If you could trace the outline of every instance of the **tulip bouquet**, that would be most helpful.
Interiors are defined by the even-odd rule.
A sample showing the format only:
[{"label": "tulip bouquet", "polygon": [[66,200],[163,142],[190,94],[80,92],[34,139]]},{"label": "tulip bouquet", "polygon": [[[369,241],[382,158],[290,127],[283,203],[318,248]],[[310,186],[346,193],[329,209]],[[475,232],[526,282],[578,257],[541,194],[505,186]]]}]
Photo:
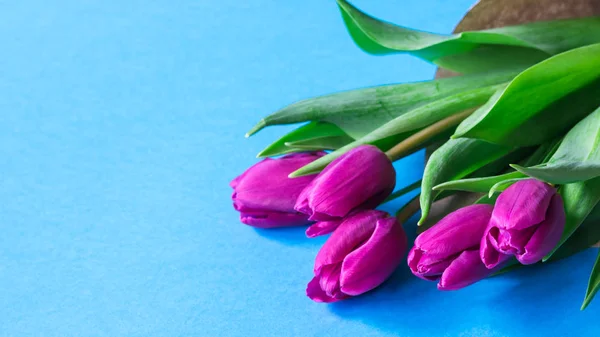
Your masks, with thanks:
[{"label": "tulip bouquet", "polygon": [[[308,122],[272,143],[258,154],[264,159],[232,181],[234,206],[244,224],[264,228],[306,225],[308,238],[332,233],[316,257],[313,279],[307,284],[307,296],[318,302],[334,302],[369,291],[384,282],[402,262],[409,247],[402,224],[420,210],[419,233],[408,254],[407,265],[416,277],[436,282],[439,290],[455,290],[517,266],[551,261],[574,254],[600,241],[600,40],[600,17],[548,21],[449,35],[427,33],[387,23],[367,15],[344,0],[337,1],[349,33],[360,48],[371,54],[408,53],[462,75],[423,82],[386,85],[337,93],[296,102],[262,119],[246,136],[272,125]],[[429,157],[421,180],[393,192],[397,181],[393,162],[419,150],[434,147],[435,151]],[[379,205],[420,187],[420,194],[392,216],[376,209]],[[588,305],[600,287],[600,255],[592,270],[582,310]],[[460,207],[442,208],[441,220],[430,216],[436,206],[467,192]]]}]

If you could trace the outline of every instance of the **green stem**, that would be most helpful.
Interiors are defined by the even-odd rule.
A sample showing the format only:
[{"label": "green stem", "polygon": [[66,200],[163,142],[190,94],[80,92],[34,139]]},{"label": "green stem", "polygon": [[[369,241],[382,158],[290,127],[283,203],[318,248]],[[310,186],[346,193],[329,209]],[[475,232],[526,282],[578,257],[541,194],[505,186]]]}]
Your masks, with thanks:
[{"label": "green stem", "polygon": [[420,187],[421,185],[422,180],[420,179],[416,181],[409,185],[404,187],[393,193],[385,199],[383,203],[385,203],[393,200],[400,197],[409,192],[415,190],[415,189]]},{"label": "green stem", "polygon": [[448,117],[433,124],[410,136],[387,151],[386,154],[390,159],[391,161],[395,161],[410,153],[417,148],[428,141],[428,140],[457,125],[465,119],[475,111],[475,109],[470,109]]},{"label": "green stem", "polygon": [[396,213],[396,217],[400,223],[404,223],[420,210],[420,194],[418,194],[409,202],[404,206]]}]

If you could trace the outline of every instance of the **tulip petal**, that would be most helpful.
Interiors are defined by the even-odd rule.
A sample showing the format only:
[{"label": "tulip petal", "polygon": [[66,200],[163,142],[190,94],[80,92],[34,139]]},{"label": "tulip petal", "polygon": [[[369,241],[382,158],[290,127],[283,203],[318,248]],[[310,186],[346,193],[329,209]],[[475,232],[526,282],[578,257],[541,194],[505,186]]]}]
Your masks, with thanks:
[{"label": "tulip petal", "polygon": [[556,192],[554,188],[543,182],[533,179],[528,179],[517,182],[500,194],[496,203],[492,216],[492,220],[498,228],[521,230],[538,224],[544,220],[551,199]]},{"label": "tulip petal", "polygon": [[565,223],[565,213],[562,198],[559,194],[553,196],[544,221],[539,224],[535,232],[524,247],[524,253],[516,255],[517,260],[523,264],[532,264],[538,262],[556,246],[560,239],[564,229]]},{"label": "tulip petal", "polygon": [[346,298],[351,297],[343,294],[336,298],[329,296],[322,290],[319,284],[319,277],[314,277],[307,285],[306,293],[309,298],[316,302],[325,303],[337,302]]},{"label": "tulip petal", "polygon": [[341,264],[335,264],[324,266],[321,270],[319,277],[320,277],[319,284],[321,288],[328,296],[335,298],[339,297],[341,292],[340,288],[340,284]]},{"label": "tulip petal", "polygon": [[392,164],[385,154],[376,147],[369,145],[363,145],[351,150],[328,165],[300,194],[295,206],[296,211],[308,214],[310,219],[316,221],[327,221],[345,216],[353,210],[376,206],[392,192],[395,184],[396,175]]},{"label": "tulip petal", "polygon": [[497,249],[501,252],[509,255],[522,254],[524,251],[524,247],[530,239],[535,232],[538,226],[532,226],[521,230],[515,229],[506,229],[498,228]]},{"label": "tulip petal", "polygon": [[318,222],[310,226],[306,231],[306,237],[312,238],[323,235],[328,234],[332,232],[341,224],[342,220],[335,220],[331,221],[324,221]]},{"label": "tulip petal", "polygon": [[232,180],[229,185],[230,185],[231,188],[235,189],[238,185],[241,180],[242,180],[246,173],[245,171],[244,173],[243,173]]},{"label": "tulip petal", "polygon": [[314,269],[315,275],[319,275],[320,271],[323,266],[342,262],[346,256],[354,250],[358,246],[370,238],[375,228],[378,219],[388,217],[387,213],[379,211],[364,211],[354,213],[346,217],[339,226],[332,234],[325,243],[317,255]]},{"label": "tulip petal", "polygon": [[482,238],[480,246],[480,257],[487,269],[493,269],[504,262],[510,259],[510,255],[499,252],[497,239],[499,234],[499,229],[490,222],[490,224],[486,232]]},{"label": "tulip petal", "polygon": [[374,231],[370,238],[362,245],[346,256],[342,263],[341,278],[341,289],[343,293],[355,296],[370,290],[378,286],[382,283],[391,275],[401,262],[406,250],[407,242],[406,235],[402,227],[394,217],[385,217],[377,220]]},{"label": "tulip petal", "polygon": [[491,274],[492,270],[487,269],[480,258],[479,250],[466,250],[459,255],[449,266],[442,275],[438,285],[438,290],[456,290],[472,284],[486,277]]},{"label": "tulip petal", "polygon": [[230,184],[234,189],[234,193],[232,197],[236,209],[241,212],[261,210],[265,210],[283,212],[295,212],[294,207],[296,200],[302,191],[316,176],[306,176],[293,179],[287,177],[290,173],[324,155],[321,151],[314,153],[302,153],[290,155],[277,159],[273,159],[267,158],[251,167],[242,174],[233,180]]},{"label": "tulip petal", "polygon": [[240,212],[240,221],[245,224],[253,227],[262,228],[271,228],[295,226],[300,226],[309,223],[306,215],[301,213],[291,213],[260,211],[254,212]]},{"label": "tulip petal", "polygon": [[451,213],[442,219],[435,225],[418,236],[415,242],[415,246],[423,251],[428,257],[431,263],[436,261],[439,262],[458,254],[465,250],[475,247],[479,247],[480,242],[487,226],[493,210],[493,206],[485,204],[478,204],[465,207]]},{"label": "tulip petal", "polygon": [[453,257],[450,257],[445,260],[438,261],[430,259],[420,248],[413,247],[409,253],[408,260],[408,265],[412,273],[416,276],[420,278],[425,280],[432,281],[439,279],[443,272],[450,264],[453,260]]}]

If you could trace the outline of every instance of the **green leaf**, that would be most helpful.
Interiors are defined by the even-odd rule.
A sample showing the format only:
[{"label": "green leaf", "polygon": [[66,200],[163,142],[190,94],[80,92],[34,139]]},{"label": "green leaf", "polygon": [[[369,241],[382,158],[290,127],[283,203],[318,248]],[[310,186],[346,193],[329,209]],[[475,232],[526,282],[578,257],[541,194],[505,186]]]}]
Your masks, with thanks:
[{"label": "green leaf", "polygon": [[[362,137],[386,123],[414,109],[438,100],[467,91],[475,90],[474,95],[479,91],[487,92],[493,89],[488,87],[509,81],[518,74],[514,72],[495,72],[491,73],[455,77],[430,81],[379,86],[341,92],[300,101],[292,104],[264,118],[248,132],[247,136],[254,134],[266,126],[297,123],[308,121],[323,121],[335,124],[355,139]],[[486,100],[492,95],[488,94]]]},{"label": "green leaf", "polygon": [[549,163],[555,163],[563,161],[600,161],[600,107],[582,120],[569,131],[560,144],[554,155],[550,158]]},{"label": "green leaf", "polygon": [[334,150],[342,147],[354,141],[354,139],[346,135],[342,136],[337,136],[325,137],[310,139],[303,140],[291,142],[286,142],[285,145],[291,148],[299,149],[307,151],[310,150]]},{"label": "green leaf", "polygon": [[288,143],[292,144],[297,142],[301,142],[309,140],[321,139],[325,137],[348,137],[343,131],[333,124],[322,122],[311,122],[296,129],[287,134],[268,146],[258,154],[258,157],[263,157],[274,156],[293,152],[297,152],[301,149],[292,148],[294,147],[285,144]]},{"label": "green leaf", "polygon": [[528,178],[520,177],[522,178],[517,178],[509,179],[502,181],[499,182],[493,185],[490,189],[488,195],[489,197],[493,196],[496,192],[501,192],[505,190],[513,184],[517,182]]},{"label": "green leaf", "polygon": [[559,192],[563,198],[566,218],[564,231],[560,240],[556,247],[542,261],[548,260],[571,236],[580,226],[596,206],[600,200],[600,177],[589,180],[563,185]]},{"label": "green leaf", "polygon": [[[355,141],[332,152],[310,163],[291,173],[289,176],[291,178],[314,174],[318,173],[334,160],[353,148],[366,144],[370,144],[376,146],[383,151],[385,151],[400,142],[414,134],[417,130],[408,132],[368,142]],[[439,136],[448,138],[450,134],[446,133]],[[438,140],[437,136],[436,138],[431,140],[432,141]],[[429,144],[425,144],[422,146],[426,146]]]},{"label": "green leaf", "polygon": [[517,165],[513,165],[514,168],[523,173],[541,180],[556,184],[563,184],[591,179],[600,175],[600,107],[591,114],[582,120],[569,131],[560,144],[556,151],[547,163],[531,167],[522,167]]},{"label": "green leaf", "polygon": [[453,138],[463,137],[483,139],[491,142],[515,146],[523,146],[539,144],[565,131],[600,105],[600,43],[568,51],[550,58],[529,68],[514,78],[508,86],[496,94],[482,107],[459,125]]},{"label": "green leaf", "polygon": [[476,200],[474,204],[484,204],[495,205],[497,199],[499,195],[497,194],[493,194],[495,195],[485,195]]},{"label": "green leaf", "polygon": [[600,288],[600,251],[591,273],[586,293],[584,301],[582,305],[581,310],[583,310],[589,305]]},{"label": "green leaf", "polygon": [[[440,99],[418,107],[388,122],[361,138],[329,154],[314,161],[292,173],[289,177],[294,177],[316,173],[323,169],[329,163],[351,149],[361,145],[370,144],[376,145],[381,140],[398,135],[405,135],[407,137],[424,127],[457,113],[483,104],[488,97],[493,93],[497,86],[491,86],[478,89],[462,92],[449,96]],[[437,138],[428,139],[428,143],[440,139],[439,134]],[[417,148],[412,149],[416,150],[428,144],[424,143]]]},{"label": "green leaf", "polygon": [[432,154],[428,161],[424,172],[420,198],[422,214],[419,224],[423,223],[429,212],[432,202],[440,191],[433,191],[433,187],[443,182],[455,180],[462,178],[482,167],[510,153],[512,149],[507,147],[478,140],[468,139],[455,139],[449,141],[443,145]]},{"label": "green leaf", "polygon": [[589,248],[600,241],[600,206],[597,205],[587,217],[577,230],[573,233],[565,243],[560,246],[552,256],[544,261],[553,261],[567,257]]},{"label": "green leaf", "polygon": [[546,53],[533,49],[521,47],[498,45],[479,45],[474,49],[467,52],[445,56],[436,59],[431,62],[442,68],[448,69],[463,74],[473,74],[482,72],[504,70],[523,70],[550,57]]},{"label": "green leaf", "polygon": [[[527,176],[520,172],[516,171],[494,176],[487,176],[488,173],[478,170],[469,178],[456,180],[445,182],[434,187],[433,190],[455,190],[479,193],[489,193],[491,198],[492,194],[498,191],[502,191],[520,178],[526,178]],[[522,162],[527,165],[542,163],[550,158],[547,154],[554,154],[558,141],[556,140],[541,145]],[[501,168],[505,167],[509,163],[513,160],[521,160],[521,151],[517,151],[501,160],[497,161]]]},{"label": "green leaf", "polygon": [[433,187],[433,190],[454,190],[483,193],[488,193],[493,186],[502,182],[513,179],[526,177],[523,173],[517,172],[512,172],[510,173],[488,177],[463,179],[448,181]]},{"label": "green leaf", "polygon": [[562,138],[556,138],[539,146],[533,154],[523,162],[523,166],[530,166],[534,165],[541,164],[548,162],[552,156],[556,151],[562,140]]},{"label": "green leaf", "polygon": [[560,161],[562,162],[551,163],[534,166],[528,168],[513,164],[511,166],[520,172],[531,177],[554,184],[565,184],[592,179],[592,178],[600,176],[600,161],[587,161],[583,162],[567,161]]},{"label": "green leaf", "polygon": [[452,35],[443,35],[414,30],[381,21],[362,12],[344,0],[337,0],[347,28],[355,43],[366,52],[377,55],[403,52],[407,52],[434,63],[441,58],[455,57],[456,62],[446,59],[445,66],[459,72],[479,71],[489,69],[497,69],[508,64],[523,66],[527,60],[531,66],[545,57],[578,47],[600,42],[600,18],[592,18],[538,22],[515,26],[478,31],[465,32]]}]

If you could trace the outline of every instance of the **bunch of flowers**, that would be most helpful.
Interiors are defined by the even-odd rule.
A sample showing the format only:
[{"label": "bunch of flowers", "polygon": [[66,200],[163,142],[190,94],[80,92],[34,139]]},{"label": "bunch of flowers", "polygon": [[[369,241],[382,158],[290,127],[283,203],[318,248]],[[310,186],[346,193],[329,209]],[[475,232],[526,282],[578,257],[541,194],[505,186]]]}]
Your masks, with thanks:
[{"label": "bunch of flowers", "polygon": [[[366,292],[382,284],[404,260],[408,243],[402,224],[420,209],[419,232],[406,261],[415,277],[437,282],[440,290],[457,290],[510,267],[551,261],[574,254],[600,241],[600,55],[600,17],[550,21],[443,36],[409,29],[372,18],[344,0],[338,0],[343,19],[355,43],[371,54],[409,53],[463,76],[423,82],[396,84],[341,92],[297,102],[262,119],[247,135],[271,125],[308,122],[271,144],[258,155],[265,158],[232,181],[234,207],[245,225],[264,228],[306,225],[308,238],[332,233],[315,258],[314,277],[307,285],[307,296],[318,302],[334,302]],[[429,158],[420,181],[394,192],[397,177],[392,162],[435,144],[441,144]],[[436,223],[430,215],[433,206],[444,204],[442,199],[455,196],[461,190],[478,196],[458,208],[442,208],[444,216]],[[420,186],[420,194],[394,216],[374,208]],[[592,271],[582,310],[589,304],[600,287],[600,254]]]}]

